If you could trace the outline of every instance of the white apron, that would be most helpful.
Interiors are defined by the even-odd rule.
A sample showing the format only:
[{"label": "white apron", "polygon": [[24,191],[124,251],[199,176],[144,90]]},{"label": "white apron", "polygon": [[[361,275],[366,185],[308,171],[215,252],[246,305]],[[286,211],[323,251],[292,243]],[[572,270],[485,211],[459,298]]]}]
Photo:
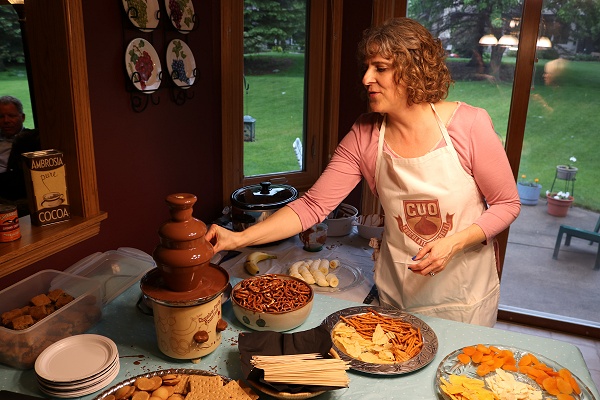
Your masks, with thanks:
[{"label": "white apron", "polygon": [[383,151],[386,120],[381,125],[376,170],[376,186],[385,214],[385,228],[379,256],[375,264],[374,276],[382,305],[390,305],[405,311],[486,326],[493,326],[496,322],[499,297],[499,282],[493,244],[478,244],[456,254],[442,271],[434,276],[423,276],[412,272],[407,268],[416,262],[411,259],[427,243],[467,228],[483,213],[486,207],[473,179],[463,168],[447,131],[432,103],[432,108],[446,144],[420,157],[414,158],[394,158]]}]

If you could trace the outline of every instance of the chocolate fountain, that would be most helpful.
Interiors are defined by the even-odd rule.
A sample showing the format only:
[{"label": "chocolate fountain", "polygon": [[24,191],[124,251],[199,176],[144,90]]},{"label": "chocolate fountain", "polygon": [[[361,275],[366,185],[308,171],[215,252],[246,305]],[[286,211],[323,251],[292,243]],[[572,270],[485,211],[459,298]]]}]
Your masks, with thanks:
[{"label": "chocolate fountain", "polygon": [[222,318],[222,294],[229,286],[229,274],[222,268],[209,262],[214,252],[212,245],[203,238],[207,230],[205,223],[192,216],[193,206],[197,200],[194,194],[178,193],[167,196],[166,201],[169,207],[171,219],[159,227],[160,244],[154,249],[153,256],[157,267],[147,273],[141,280],[141,289],[145,296],[151,300],[159,349],[168,356],[179,359],[197,359],[212,352],[221,343],[221,333],[228,325]]}]

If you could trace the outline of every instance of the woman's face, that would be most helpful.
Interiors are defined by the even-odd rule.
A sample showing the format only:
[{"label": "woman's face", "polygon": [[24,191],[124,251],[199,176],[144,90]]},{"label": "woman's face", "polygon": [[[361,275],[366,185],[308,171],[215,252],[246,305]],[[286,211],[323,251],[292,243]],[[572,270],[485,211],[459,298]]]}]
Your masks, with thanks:
[{"label": "woman's face", "polygon": [[368,97],[371,111],[382,113],[388,113],[392,110],[397,110],[401,102],[406,103],[406,100],[402,98],[400,87],[394,82],[394,70],[392,65],[392,61],[377,55],[365,63],[366,70],[363,76],[362,82],[368,93]]}]

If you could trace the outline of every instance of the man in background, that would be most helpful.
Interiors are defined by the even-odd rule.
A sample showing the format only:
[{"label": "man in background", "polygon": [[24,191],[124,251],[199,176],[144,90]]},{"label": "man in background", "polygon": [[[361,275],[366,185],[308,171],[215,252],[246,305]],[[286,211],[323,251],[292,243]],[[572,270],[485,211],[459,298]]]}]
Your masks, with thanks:
[{"label": "man in background", "polygon": [[40,139],[37,130],[24,128],[25,115],[23,111],[23,106],[20,100],[12,96],[0,96],[0,203],[17,205],[19,216],[28,215],[27,197],[23,167],[21,157],[22,153],[40,150]]}]

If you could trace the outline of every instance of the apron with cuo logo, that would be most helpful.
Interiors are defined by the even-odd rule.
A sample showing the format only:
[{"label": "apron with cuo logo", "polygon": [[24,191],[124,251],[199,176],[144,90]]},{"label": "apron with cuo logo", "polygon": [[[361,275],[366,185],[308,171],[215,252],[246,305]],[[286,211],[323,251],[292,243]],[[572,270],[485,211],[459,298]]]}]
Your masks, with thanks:
[{"label": "apron with cuo logo", "polygon": [[378,288],[382,305],[390,305],[406,311],[492,327],[496,321],[499,298],[499,282],[493,244],[476,244],[456,254],[441,272],[433,276],[412,273],[407,267],[418,262],[411,260],[425,244],[468,228],[484,211],[486,206],[473,179],[463,168],[447,131],[432,103],[432,108],[446,144],[420,157],[414,158],[394,158],[383,151],[386,120],[383,121],[380,131],[376,172],[376,186],[385,214],[385,229],[379,255],[375,264],[374,280]]}]

